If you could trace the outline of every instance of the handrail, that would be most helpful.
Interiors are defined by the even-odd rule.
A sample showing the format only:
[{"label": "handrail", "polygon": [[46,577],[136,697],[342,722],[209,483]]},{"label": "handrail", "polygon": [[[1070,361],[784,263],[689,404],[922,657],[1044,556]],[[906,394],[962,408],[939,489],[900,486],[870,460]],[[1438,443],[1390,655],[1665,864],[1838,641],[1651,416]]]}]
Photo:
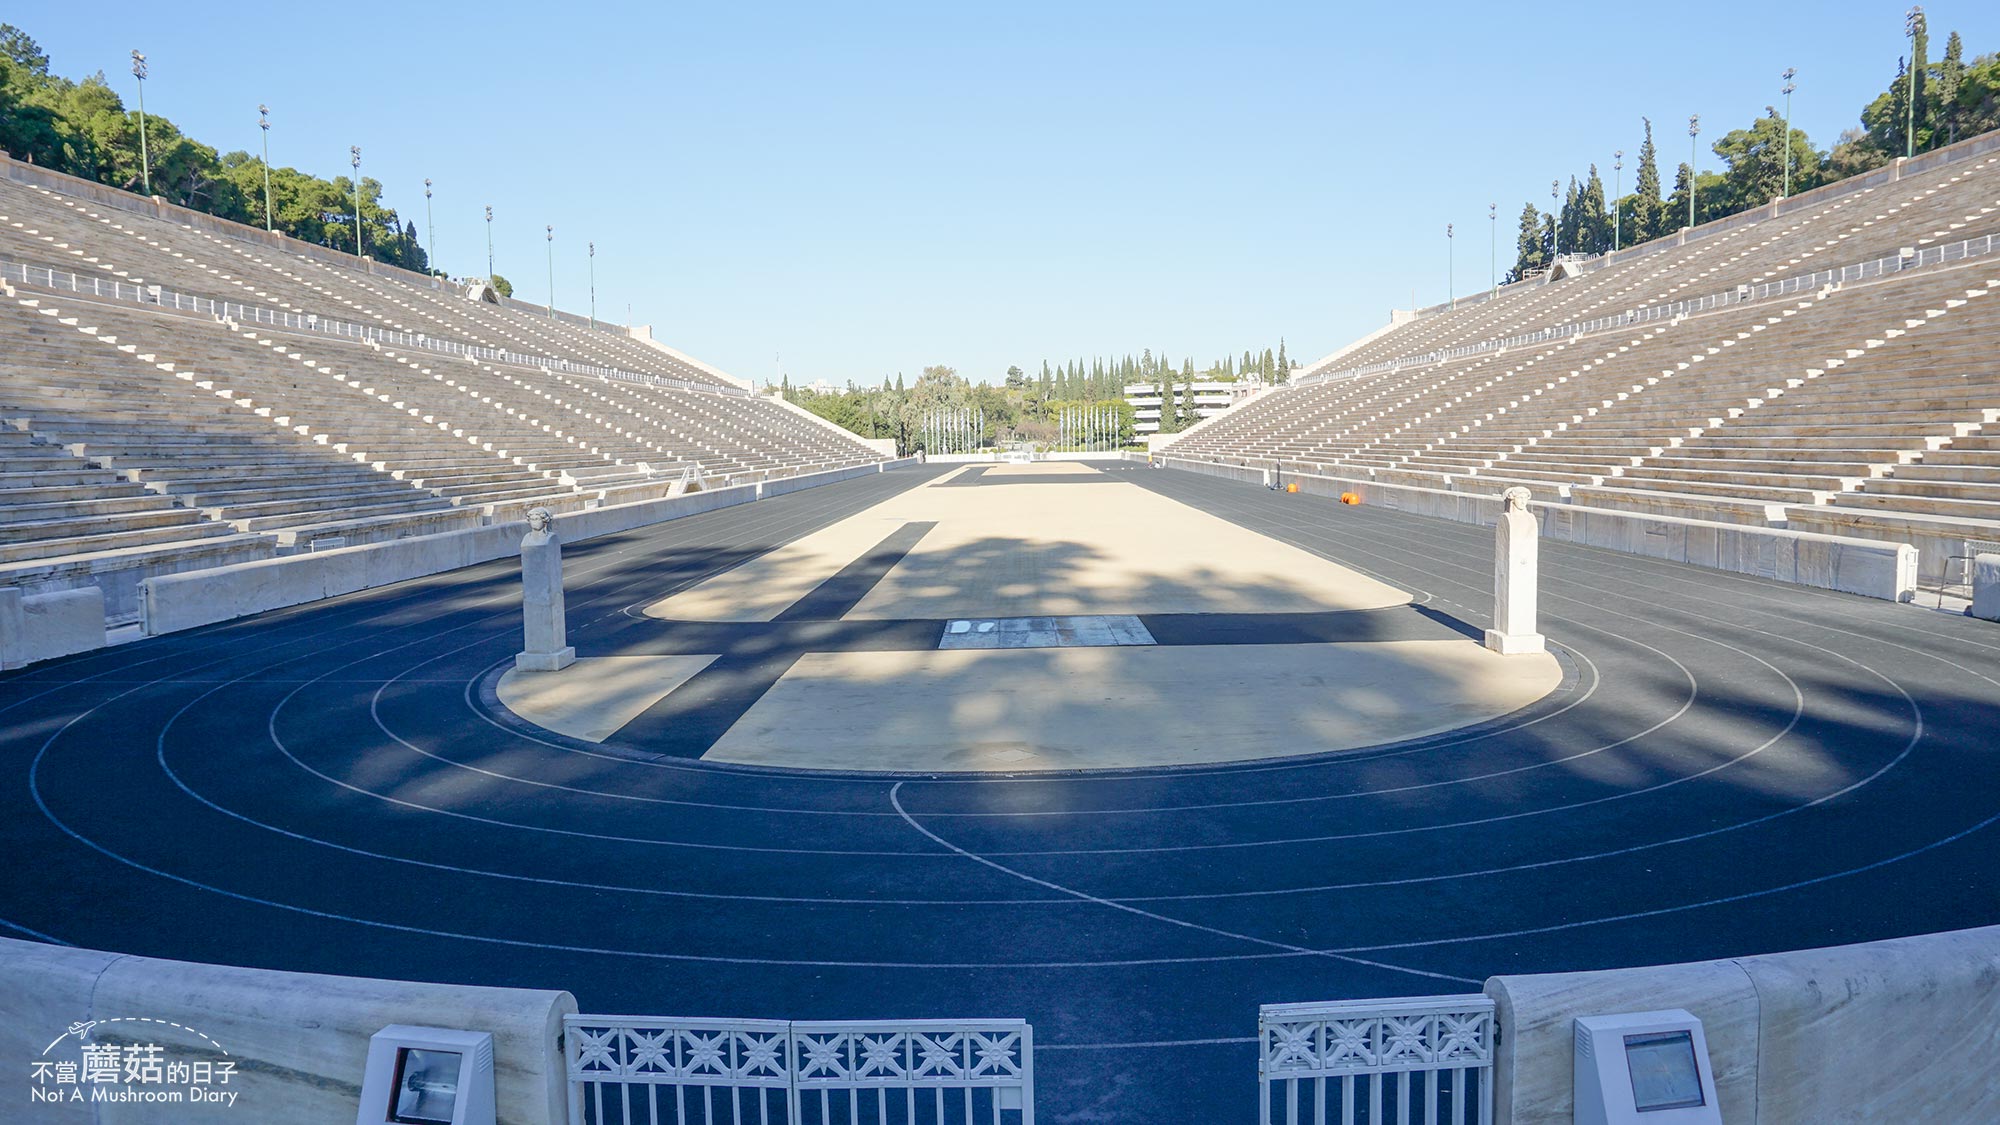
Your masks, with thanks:
[{"label": "handrail", "polygon": [[429,336],[389,330],[334,319],[188,295],[156,285],[137,285],[0,259],[0,279],[53,290],[64,290],[119,301],[212,315],[219,320],[267,325],[285,330],[343,337],[519,366],[734,397],[750,397],[749,389],[721,384],[707,384],[550,357],[538,356]]},{"label": "handrail", "polygon": [[1297,388],[1394,371],[1489,352],[1567,338],[1609,328],[1697,314],[1734,305],[1832,285],[1872,279],[1914,269],[1982,256],[2000,247],[2000,236],[1988,235],[1951,244],[1900,254],[1756,285],[1743,284],[1729,290],[1663,305],[1643,306],[1607,316],[1542,329],[1510,337],[1410,355],[1353,368],[1336,369],[1298,376],[1285,385]]}]

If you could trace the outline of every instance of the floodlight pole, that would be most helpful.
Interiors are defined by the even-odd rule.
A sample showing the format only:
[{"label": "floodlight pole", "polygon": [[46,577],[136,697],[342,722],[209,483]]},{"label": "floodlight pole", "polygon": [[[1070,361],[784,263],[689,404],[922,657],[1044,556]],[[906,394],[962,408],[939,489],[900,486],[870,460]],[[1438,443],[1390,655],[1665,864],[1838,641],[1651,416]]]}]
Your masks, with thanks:
[{"label": "floodlight pole", "polygon": [[270,127],[268,116],[269,111],[267,105],[260,104],[259,108],[260,120],[259,125],[262,137],[264,194],[266,207],[267,231],[275,231],[273,212],[268,136]]},{"label": "floodlight pole", "polygon": [[1549,265],[1552,273],[1556,258],[1559,257],[1560,243],[1560,230],[1562,219],[1560,212],[1560,180],[1552,180],[1551,188],[1552,208],[1552,245]]},{"label": "floodlight pole", "polygon": [[426,262],[430,273],[434,276],[436,272],[433,207],[433,181],[429,178],[424,179],[426,207],[426,237],[427,247]]},{"label": "floodlight pole", "polygon": [[546,229],[548,265],[548,317],[553,320],[553,289],[554,285],[553,262],[553,224],[547,224]]},{"label": "floodlight pole", "polygon": [[1689,191],[1689,215],[1688,226],[1691,230],[1696,224],[1697,172],[1696,173],[1697,148],[1696,138],[1699,134],[1699,114],[1690,116],[1688,130],[1690,138]]},{"label": "floodlight pole", "polygon": [[1792,95],[1795,89],[1796,68],[1787,68],[1782,75],[1785,81],[1782,91],[1785,98],[1784,148],[1783,165],[1783,184],[1780,198],[1789,198],[1790,171],[1793,160],[1790,122],[1792,114]]},{"label": "floodlight pole", "polygon": [[1620,249],[1621,239],[1622,181],[1622,149],[1614,152],[1614,253]]},{"label": "floodlight pole", "polygon": [[1497,297],[1497,203],[1489,203],[1489,298]]},{"label": "floodlight pole", "polygon": [[145,194],[149,197],[153,195],[150,184],[150,163],[147,139],[146,116],[143,99],[144,82],[148,76],[147,57],[135,48],[131,51],[132,73],[137,81],[139,108],[139,121],[142,162],[142,178]]},{"label": "floodlight pole", "polygon": [[1448,260],[1448,309],[1455,309],[1455,247],[1454,224],[1448,222],[1447,226]]},{"label": "floodlight pole", "polygon": [[361,201],[361,185],[359,171],[361,149],[358,145],[350,147],[351,161],[354,175],[353,190],[354,188],[356,251],[357,257],[363,256]]},{"label": "floodlight pole", "polygon": [[590,328],[595,329],[595,295],[594,272],[594,241],[588,241],[587,246],[587,252],[589,267],[589,304]]},{"label": "floodlight pole", "polygon": [[1906,157],[1914,157],[1914,112],[1917,95],[1918,78],[1915,54],[1916,37],[1925,30],[1925,17],[1921,6],[1913,6],[1906,14],[1906,33],[1911,41],[1911,51],[1905,77],[1906,85]]},{"label": "floodlight pole", "polygon": [[494,276],[494,258],[492,229],[493,211],[491,205],[486,205],[484,209],[488,244],[488,281],[490,285]]}]

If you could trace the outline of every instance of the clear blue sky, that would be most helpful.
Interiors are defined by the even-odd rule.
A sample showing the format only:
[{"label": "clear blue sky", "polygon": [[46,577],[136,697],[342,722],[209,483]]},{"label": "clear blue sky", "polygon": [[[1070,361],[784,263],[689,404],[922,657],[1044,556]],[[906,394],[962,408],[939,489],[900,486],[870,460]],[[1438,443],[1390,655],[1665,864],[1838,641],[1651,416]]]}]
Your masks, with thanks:
[{"label": "clear blue sky", "polygon": [[[660,338],[742,376],[770,380],[778,354],[794,380],[871,380],[941,362],[991,382],[1011,363],[1147,347],[1204,360],[1287,339],[1293,356],[1310,360],[1385,322],[1389,308],[1445,298],[1447,222],[1457,223],[1457,290],[1474,291],[1488,279],[1487,203],[1499,202],[1502,269],[1524,200],[1546,205],[1548,182],[1637,151],[1642,114],[1653,116],[1667,178],[1686,152],[1685,119],[1698,111],[1712,140],[1776,103],[1783,68],[1799,68],[1794,121],[1824,147],[1892,77],[1901,51],[1904,3],[1694,5],[1512,4],[522,4],[498,1],[321,7],[106,3],[18,6],[7,16],[40,40],[60,74],[105,71],[130,104],[129,50],[150,55],[147,105],[218,148],[256,150],[256,105],[271,104],[273,161],[334,176],[356,142],[391,204],[423,227],[422,179],[435,179],[438,261],[456,274],[484,272],[483,204],[494,205],[498,268],[532,302],[547,298],[544,223],[557,225],[557,303],[580,312],[587,306],[585,241],[596,240],[599,315],[654,324]],[[2000,4],[1952,0],[1929,5],[1935,58],[1949,29],[1963,33],[1969,55],[2000,50]]]}]

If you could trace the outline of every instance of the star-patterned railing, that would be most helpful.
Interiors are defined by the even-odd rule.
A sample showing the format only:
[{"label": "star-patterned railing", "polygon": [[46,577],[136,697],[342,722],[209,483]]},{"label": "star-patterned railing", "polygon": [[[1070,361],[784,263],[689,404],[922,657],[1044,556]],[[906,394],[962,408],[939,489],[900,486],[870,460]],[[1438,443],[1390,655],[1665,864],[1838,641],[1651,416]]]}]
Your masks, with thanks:
[{"label": "star-patterned railing", "polygon": [[1364,1121],[1448,1121],[1455,1125],[1488,1125],[1493,1119],[1492,1066],[1496,1029],[1492,999],[1474,994],[1403,999],[1267,1005],[1259,1013],[1260,1120],[1264,1125]]},{"label": "star-patterned railing", "polygon": [[804,1022],[573,1015],[564,1021],[572,1125],[702,1125],[749,1122],[765,1125],[818,1125],[855,1120],[893,1120],[914,1125],[960,1121],[996,1125],[1033,1125],[1033,1029],[1019,1020]]}]

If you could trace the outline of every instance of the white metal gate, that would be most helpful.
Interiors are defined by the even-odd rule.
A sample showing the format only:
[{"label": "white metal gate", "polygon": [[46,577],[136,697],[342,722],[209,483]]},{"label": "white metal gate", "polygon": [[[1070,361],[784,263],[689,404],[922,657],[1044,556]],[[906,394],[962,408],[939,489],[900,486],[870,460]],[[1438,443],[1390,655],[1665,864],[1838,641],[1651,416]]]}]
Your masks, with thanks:
[{"label": "white metal gate", "polygon": [[1494,1119],[1492,1068],[1496,1030],[1493,1001],[1479,994],[1416,998],[1271,1005],[1259,1008],[1260,1123],[1370,1125],[1449,1122],[1453,1125],[1491,1125]]},{"label": "white metal gate", "polygon": [[571,1125],[957,1125],[1034,1125],[1032,1027],[1020,1020],[837,1021],[809,1022],[576,1015],[564,1018]]}]

